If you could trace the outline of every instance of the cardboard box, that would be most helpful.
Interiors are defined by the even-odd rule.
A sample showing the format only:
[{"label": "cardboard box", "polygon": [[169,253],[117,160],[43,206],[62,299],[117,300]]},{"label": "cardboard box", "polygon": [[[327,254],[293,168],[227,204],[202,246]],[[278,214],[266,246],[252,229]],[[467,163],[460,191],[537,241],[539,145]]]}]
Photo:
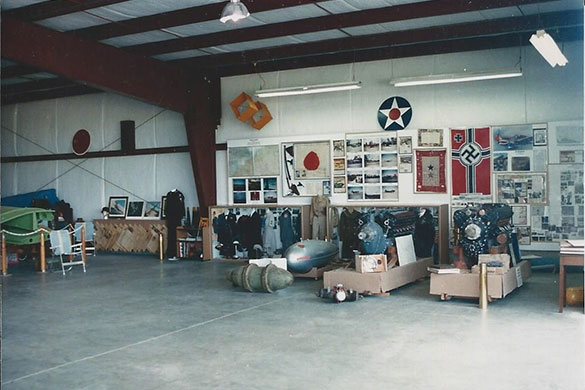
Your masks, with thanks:
[{"label": "cardboard box", "polygon": [[374,272],[373,273],[379,272],[383,272],[387,271],[387,258],[385,254],[374,254],[370,255],[355,255],[355,268],[357,272],[362,273]]},{"label": "cardboard box", "polygon": [[[430,289],[430,294],[462,297],[479,298],[479,273],[470,273],[452,274],[431,274]],[[488,296],[491,298],[503,298],[518,287],[519,281],[522,283],[531,277],[531,270],[529,261],[522,261],[515,267],[510,268],[505,274],[487,274]],[[520,281],[517,275],[517,271],[522,276]]]},{"label": "cardboard box", "polygon": [[434,263],[432,258],[422,258],[413,263],[393,268],[384,272],[374,273],[360,273],[354,270],[348,269],[338,269],[324,273],[324,287],[333,287],[341,283],[346,289],[351,289],[363,293],[381,293],[395,289],[415,281],[428,275],[427,267]]},{"label": "cardboard box", "polygon": [[287,270],[287,263],[286,258],[262,258],[260,259],[253,259],[249,260],[249,263],[258,265],[260,267],[265,267],[269,265],[269,264],[273,264],[277,267],[282,269]]}]

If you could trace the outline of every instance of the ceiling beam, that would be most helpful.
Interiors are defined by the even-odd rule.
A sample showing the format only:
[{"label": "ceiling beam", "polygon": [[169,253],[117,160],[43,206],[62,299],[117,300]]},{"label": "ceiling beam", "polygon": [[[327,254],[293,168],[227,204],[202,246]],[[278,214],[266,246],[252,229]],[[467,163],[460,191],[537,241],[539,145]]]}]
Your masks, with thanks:
[{"label": "ceiling beam", "polygon": [[509,33],[525,33],[533,31],[539,28],[557,28],[577,26],[582,30],[583,22],[583,14],[579,11],[567,11],[526,17],[507,18],[491,21],[464,23],[451,25],[352,37],[261,49],[179,60],[173,62],[192,69],[211,68],[218,68],[221,76],[242,74],[242,69],[247,69],[246,73],[252,73],[264,68],[264,63],[273,63],[281,61],[290,63],[296,57],[313,57],[310,62],[314,64],[318,62],[318,58],[324,58],[333,53],[348,52],[350,57],[357,55],[364,50],[372,49],[379,50],[392,49],[401,45],[410,45],[422,42],[437,42],[471,38],[480,36],[491,37]]},{"label": "ceiling beam", "polygon": [[32,91],[19,94],[7,95],[2,94],[2,98],[1,102],[2,106],[20,103],[59,98],[73,96],[103,92],[101,90],[83,85],[78,85],[74,84],[69,86],[65,86],[61,88],[51,89],[36,91]]},{"label": "ceiling beam", "polygon": [[[102,40],[114,37],[133,34],[177,26],[203,22],[214,20],[218,20],[225,5],[224,1],[202,6],[198,6],[171,11],[159,14],[145,16],[103,25],[93,26],[71,31],[69,32],[83,39],[96,40]],[[252,14],[262,12],[308,4],[313,4],[324,0],[295,0],[276,2],[273,0],[254,0],[245,2],[248,9]]]},{"label": "ceiling beam", "polygon": [[[463,38],[456,40],[416,43],[394,47],[378,48],[373,48],[357,51],[355,54],[351,52],[324,53],[318,56],[309,56],[277,60],[254,65],[249,63],[229,65],[221,72],[222,77],[274,71],[309,68],[352,63],[391,59],[403,58],[484,50],[523,46],[528,45],[528,37],[522,33],[510,33],[496,36]],[[559,30],[564,42],[581,40],[583,36],[583,28],[569,27]]]},{"label": "ceiling beam", "polygon": [[339,14],[330,15],[265,25],[181,38],[124,47],[127,51],[136,54],[146,56],[210,47],[227,44],[244,42],[315,32],[372,24],[393,22],[461,13],[544,2],[550,2],[550,0],[499,0],[495,1],[475,0],[433,0],[422,2],[410,3],[386,7]]},{"label": "ceiling beam", "polygon": [[75,85],[79,85],[78,84],[66,79],[60,78],[51,78],[47,79],[44,79],[7,85],[3,85],[1,92],[3,97],[11,95],[44,90],[48,90],[61,88]]},{"label": "ceiling beam", "polygon": [[128,0],[52,0],[12,9],[3,11],[3,17],[13,18],[29,22],[41,20],[77,12],[85,11],[89,9],[101,7],[126,1]]},{"label": "ceiling beam", "polygon": [[[18,20],[4,17],[2,21],[1,43],[3,56],[11,60],[75,80],[79,80],[90,85],[114,91],[140,99],[156,105],[180,112],[187,112],[193,104],[186,87],[193,85],[193,89],[197,89],[191,78],[186,76],[179,67],[149,58],[142,58],[104,44],[85,41],[70,35]],[[205,86],[200,82],[201,90],[199,94],[205,93]]]}]

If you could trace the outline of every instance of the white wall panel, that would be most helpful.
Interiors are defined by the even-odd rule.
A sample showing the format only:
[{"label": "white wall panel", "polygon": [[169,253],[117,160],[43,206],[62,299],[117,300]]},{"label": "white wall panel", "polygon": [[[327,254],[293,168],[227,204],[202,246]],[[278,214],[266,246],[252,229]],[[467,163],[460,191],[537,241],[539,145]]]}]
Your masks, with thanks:
[{"label": "white wall panel", "polygon": [[155,200],[161,196],[155,194],[154,172],[154,168],[153,156],[132,156],[130,157],[114,157],[106,159],[104,173],[107,180],[105,184],[105,197],[116,196],[127,196],[131,199],[136,200]]},{"label": "white wall panel", "polygon": [[17,137],[16,133],[17,129],[17,117],[18,105],[13,105],[9,106],[3,106],[0,117],[2,126],[0,136],[0,152],[3,157],[15,156],[16,152]]},{"label": "white wall panel", "polygon": [[135,135],[136,139],[136,148],[147,148],[154,147],[154,120],[147,120],[164,109],[116,94],[107,94],[104,103],[104,133],[105,145],[110,145],[104,150],[119,150],[121,146],[120,139],[121,135],[120,122],[124,120],[131,120],[135,121],[136,129]]},{"label": "white wall panel", "polygon": [[57,135],[56,142],[57,144],[56,153],[72,153],[72,143],[73,137],[79,129],[85,129],[91,134],[91,140],[90,151],[100,151],[103,147],[102,128],[103,130],[102,115],[103,100],[106,94],[88,94],[90,95],[70,97],[56,100],[56,123]]},{"label": "white wall panel", "polygon": [[[104,197],[104,191],[105,183],[103,179],[102,169],[104,162],[103,158],[91,159],[83,162],[83,160],[59,161],[57,166],[59,179],[59,189],[57,196],[69,203],[73,209],[74,214],[74,218],[82,217],[85,221],[97,218],[101,218],[101,208],[107,205],[107,198]],[[72,163],[80,167],[74,167]]]},{"label": "white wall panel", "polygon": [[20,194],[54,188],[59,193],[58,183],[56,179],[58,175],[57,170],[57,161],[40,161],[38,162],[21,162],[16,164],[16,169],[14,173],[16,176],[16,194]]},{"label": "white wall panel", "polygon": [[183,116],[179,113],[168,110],[159,115],[154,119],[155,127],[155,143],[156,147],[187,145],[187,138]]},{"label": "white wall panel", "polygon": [[0,176],[1,180],[0,191],[0,196],[3,197],[11,196],[17,194],[17,186],[16,177],[17,163],[7,163],[0,166]]},{"label": "white wall panel", "polygon": [[27,155],[48,154],[55,153],[56,147],[56,100],[44,100],[25,104],[19,104],[16,130],[20,137],[17,146],[17,155]]},{"label": "white wall panel", "polygon": [[185,207],[199,206],[190,157],[188,153],[176,153],[174,154],[161,154],[156,156],[156,172],[153,178],[155,186],[155,192],[159,198],[171,190],[176,188],[184,194],[185,198]]}]

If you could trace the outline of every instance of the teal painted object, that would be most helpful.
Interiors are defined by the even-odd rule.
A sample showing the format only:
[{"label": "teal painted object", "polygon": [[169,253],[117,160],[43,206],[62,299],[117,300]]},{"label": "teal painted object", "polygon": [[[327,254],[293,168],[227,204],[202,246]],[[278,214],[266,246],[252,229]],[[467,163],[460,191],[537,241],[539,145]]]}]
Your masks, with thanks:
[{"label": "teal painted object", "polygon": [[[54,220],[54,211],[38,208],[23,208],[3,206],[0,209],[0,219],[2,229],[12,233],[23,234],[29,233],[38,229],[41,222]],[[7,233],[5,235],[7,244],[21,245],[36,244],[40,243],[40,234],[36,234],[24,236],[14,235]],[[48,234],[46,234],[44,239],[48,240]]]}]

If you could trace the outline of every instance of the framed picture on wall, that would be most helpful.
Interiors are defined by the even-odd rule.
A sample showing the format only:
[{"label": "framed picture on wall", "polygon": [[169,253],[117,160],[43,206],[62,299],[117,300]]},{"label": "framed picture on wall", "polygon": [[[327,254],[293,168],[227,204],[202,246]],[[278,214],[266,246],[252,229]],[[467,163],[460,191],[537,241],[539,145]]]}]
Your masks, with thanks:
[{"label": "framed picture on wall", "polygon": [[125,218],[127,213],[128,205],[128,196],[114,196],[109,198],[108,208],[109,210],[109,218]]},{"label": "framed picture on wall", "polygon": [[126,218],[131,219],[138,219],[142,218],[144,210],[144,201],[130,201],[128,205],[128,209],[127,213]]},{"label": "framed picture on wall", "polygon": [[547,146],[548,142],[548,132],[547,128],[534,128],[533,131],[533,146]]}]

